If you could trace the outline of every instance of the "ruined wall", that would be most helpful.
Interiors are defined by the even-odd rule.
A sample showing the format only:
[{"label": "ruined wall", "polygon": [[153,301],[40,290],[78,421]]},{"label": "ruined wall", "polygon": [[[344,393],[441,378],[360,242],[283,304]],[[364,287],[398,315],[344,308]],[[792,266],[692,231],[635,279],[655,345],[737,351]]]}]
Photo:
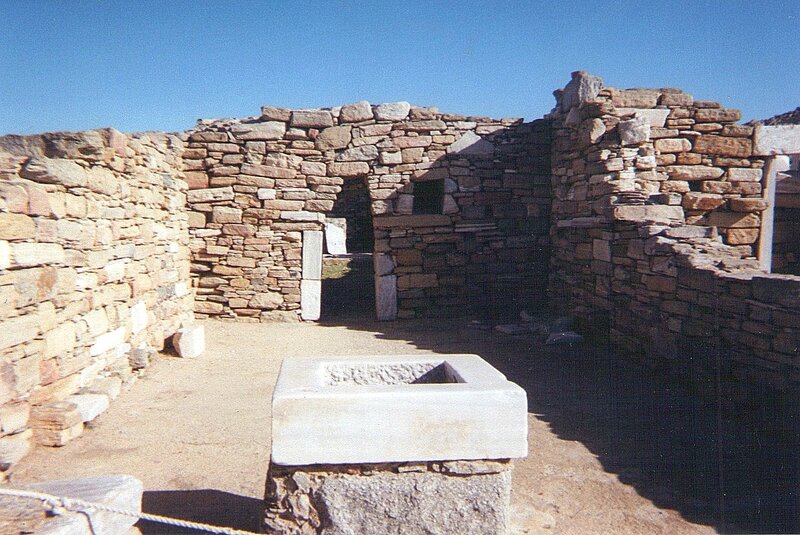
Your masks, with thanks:
[{"label": "ruined wall", "polygon": [[[184,156],[187,175],[194,272],[199,279],[196,312],[206,315],[268,319],[296,319],[301,310],[303,231],[320,230],[346,180],[367,181],[374,229],[379,317],[407,317],[464,312],[464,305],[485,304],[502,290],[522,301],[542,294],[546,278],[550,195],[549,180],[549,129],[546,120],[532,123],[441,114],[436,109],[413,107],[403,102],[373,106],[364,101],[339,108],[316,110],[290,110],[264,107],[259,118],[202,122],[190,135]],[[414,185],[439,180],[442,192],[436,211],[415,215]]]},{"label": "ruined wall", "polygon": [[[113,130],[0,137],[0,389],[0,470],[5,470],[26,452],[32,438],[43,444],[59,445],[81,433],[85,419],[98,413],[139,368],[146,366],[151,353],[163,347],[164,339],[192,319],[192,295],[190,287],[187,217],[184,209],[186,184],[180,179],[179,138],[163,134],[127,136]],[[95,391],[95,396],[69,397]]]},{"label": "ruined wall", "polygon": [[800,279],[759,273],[755,254],[765,200],[761,198],[763,158],[752,156],[752,128],[734,124],[740,114],[711,102],[701,102],[674,89],[624,91],[602,87],[600,79],[578,72],[559,96],[559,104],[554,113],[554,156],[553,257],[551,284],[555,304],[581,317],[585,326],[609,335],[613,342],[644,356],[653,363],[705,381],[719,373],[724,380],[748,379],[744,383],[768,384],[781,389],[796,386],[799,379],[798,340]]}]

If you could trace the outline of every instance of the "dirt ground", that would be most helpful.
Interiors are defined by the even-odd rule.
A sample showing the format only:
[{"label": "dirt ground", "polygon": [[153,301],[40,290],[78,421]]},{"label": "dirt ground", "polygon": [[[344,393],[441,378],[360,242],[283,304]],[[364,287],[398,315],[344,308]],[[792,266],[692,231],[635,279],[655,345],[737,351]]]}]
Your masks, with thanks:
[{"label": "dirt ground", "polygon": [[[529,399],[529,456],[515,465],[513,495],[514,533],[607,534],[753,532],[786,530],[797,503],[782,493],[780,470],[764,473],[765,464],[754,457],[754,444],[766,440],[751,429],[718,417],[713,407],[682,386],[620,362],[606,350],[592,346],[548,347],[532,335],[513,336],[471,327],[466,319],[393,322],[344,321],[315,324],[256,324],[206,321],[207,353],[192,361],[164,355],[78,439],[61,448],[38,448],[13,469],[12,482],[26,482],[117,473],[133,474],[145,483],[144,511],[250,530],[257,529],[270,446],[270,397],[282,359],[298,356],[478,353],[527,390]],[[178,533],[156,525],[140,523],[143,533]]]}]

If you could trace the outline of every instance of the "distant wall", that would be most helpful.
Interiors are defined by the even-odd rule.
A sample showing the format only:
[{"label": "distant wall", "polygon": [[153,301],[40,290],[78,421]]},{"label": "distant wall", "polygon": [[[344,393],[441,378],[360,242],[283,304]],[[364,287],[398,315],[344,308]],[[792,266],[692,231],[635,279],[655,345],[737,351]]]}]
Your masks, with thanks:
[{"label": "distant wall", "polygon": [[61,443],[79,434],[83,424],[72,405],[52,405],[73,394],[87,392],[108,378],[126,382],[134,378],[134,371],[147,365],[150,354],[164,346],[164,339],[192,320],[192,294],[190,286],[187,217],[184,207],[186,183],[180,178],[180,138],[163,134],[125,135],[111,129],[85,132],[3,137],[0,141],[0,369],[0,465],[6,467],[26,451],[32,437],[45,444]]},{"label": "distant wall", "polygon": [[[373,106],[364,101],[339,108],[315,110],[290,110],[265,107],[260,117],[240,120],[204,121],[190,135],[184,156],[187,173],[194,274],[198,279],[197,313],[212,316],[295,320],[302,311],[303,232],[320,230],[346,182],[363,180],[368,186],[373,229],[379,317],[408,317],[465,313],[466,307],[513,301],[520,306],[544,295],[548,262],[549,187],[549,122],[527,123],[443,114],[433,108],[413,107],[403,102]],[[416,215],[414,196],[420,182],[441,181],[437,209]]]}]

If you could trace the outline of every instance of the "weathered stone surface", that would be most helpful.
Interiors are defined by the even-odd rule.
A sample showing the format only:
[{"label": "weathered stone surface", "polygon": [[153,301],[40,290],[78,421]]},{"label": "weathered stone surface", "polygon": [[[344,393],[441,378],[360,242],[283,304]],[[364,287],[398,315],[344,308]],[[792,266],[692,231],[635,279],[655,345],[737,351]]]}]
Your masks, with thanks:
[{"label": "weathered stone surface", "polygon": [[62,246],[54,243],[15,243],[12,248],[12,253],[13,263],[19,267],[26,267],[49,264],[63,264],[65,261],[65,254]]},{"label": "weathered stone surface", "polygon": [[654,205],[652,206],[614,206],[612,216],[615,220],[657,223],[683,222],[684,218],[684,214],[683,209],[679,206]]},{"label": "weathered stone surface", "polygon": [[452,154],[484,156],[491,156],[494,152],[495,148],[492,143],[471,131],[467,131],[456,141],[447,147],[447,153]]},{"label": "weathered stone surface", "polygon": [[727,172],[728,180],[732,182],[759,182],[762,177],[762,169],[738,168],[730,168]]},{"label": "weathered stone surface", "polygon": [[351,148],[344,151],[336,156],[336,161],[339,162],[362,161],[371,161],[377,159],[379,154],[378,148],[372,145],[365,145],[363,146]]},{"label": "weathered stone surface", "polygon": [[0,213],[0,239],[7,240],[21,240],[33,238],[36,233],[36,226],[34,220],[26,215],[22,214],[8,213]]},{"label": "weathered stone surface", "polygon": [[263,293],[259,293],[253,296],[249,303],[249,307],[270,310],[280,307],[283,303],[283,298],[281,294],[276,292],[265,292]]},{"label": "weathered stone surface", "polygon": [[291,110],[287,109],[270,106],[263,106],[261,109],[262,114],[262,118],[269,121],[278,121],[289,122],[291,115]]},{"label": "weathered stone surface", "polygon": [[721,168],[701,165],[694,166],[686,165],[671,165],[666,168],[667,173],[671,179],[688,181],[703,180],[713,180],[719,178],[725,174],[725,170]]},{"label": "weathered stone surface", "polygon": [[222,187],[220,188],[200,189],[188,191],[186,195],[188,203],[198,203],[214,201],[231,200],[234,198],[233,189],[230,187]]},{"label": "weathered stone surface", "polygon": [[688,210],[712,210],[717,208],[726,204],[726,200],[720,195],[707,193],[693,192],[688,192],[683,199],[683,207]]},{"label": "weathered stone surface", "polygon": [[321,280],[322,276],[323,244],[323,231],[303,231],[303,238],[302,265],[302,273],[303,279]]},{"label": "weathered stone surface", "polygon": [[698,122],[715,122],[719,123],[730,122],[735,122],[741,120],[741,112],[735,109],[717,108],[702,108],[696,110],[694,118]]},{"label": "weathered stone surface", "polygon": [[755,127],[754,140],[754,154],[761,155],[800,154],[800,125],[781,125],[771,126],[759,125]]},{"label": "weathered stone surface", "polygon": [[590,74],[584,71],[576,71],[571,74],[571,79],[564,89],[561,99],[561,110],[565,112],[570,110],[573,107],[592,100],[597,96],[603,85],[601,78]]},{"label": "weathered stone surface", "polygon": [[400,101],[401,102],[385,103],[377,105],[374,109],[374,116],[376,120],[391,121],[400,121],[405,120],[409,113],[411,108],[410,104],[408,102]]},{"label": "weathered stone surface", "polygon": [[290,125],[294,127],[309,128],[324,128],[333,126],[333,119],[330,111],[324,110],[293,110],[291,113]]},{"label": "weathered stone surface", "polygon": [[301,284],[301,317],[305,320],[317,320],[320,318],[321,296],[321,280],[302,279]]},{"label": "weathered stone surface", "polygon": [[45,158],[32,158],[23,168],[20,172],[20,176],[36,182],[51,184],[59,184],[68,187],[79,187],[86,186],[89,180],[87,170],[76,163],[69,160]]},{"label": "weathered stone surface", "polygon": [[93,393],[69,396],[65,401],[75,405],[80,415],[81,419],[84,423],[91,421],[108,409],[109,405],[109,399],[106,395]]},{"label": "weathered stone surface", "polygon": [[650,137],[651,128],[648,122],[639,118],[635,118],[627,121],[622,121],[616,126],[619,133],[622,145],[637,145],[649,141]]},{"label": "weathered stone surface", "polygon": [[40,330],[39,319],[36,314],[27,314],[17,317],[3,320],[3,327],[0,331],[0,350],[9,348],[33,339],[37,336]]},{"label": "weathered stone surface", "polygon": [[203,324],[196,324],[179,329],[173,336],[173,345],[180,357],[187,358],[194,358],[203,354],[205,350],[205,330]]},{"label": "weathered stone surface", "polygon": [[664,139],[657,139],[654,143],[655,150],[661,153],[673,153],[686,152],[692,150],[692,144],[688,139],[682,138],[666,138]]},{"label": "weathered stone surface", "polygon": [[[341,149],[346,147],[350,144],[352,137],[351,132],[352,126],[334,126],[325,129],[319,134],[315,140],[315,145],[318,150]],[[325,175],[324,169],[322,173],[316,172],[310,172],[302,171],[306,174],[312,174]],[[310,164],[325,165],[317,162],[304,162],[303,165]]]},{"label": "weathered stone surface", "polygon": [[[397,290],[397,276],[390,274],[375,276],[376,310],[376,318],[380,321],[387,321],[396,319],[398,311]],[[381,262],[382,270],[387,270],[386,260]]]},{"label": "weathered stone surface", "polygon": [[277,140],[283,138],[286,132],[286,126],[285,122],[271,121],[260,123],[239,123],[231,126],[231,131],[237,139],[252,141],[258,140],[263,141]]},{"label": "weathered stone surface", "polygon": [[332,163],[328,165],[328,176],[338,176],[347,177],[365,175],[369,173],[369,165],[365,162],[347,162],[343,163]]},{"label": "weathered stone surface", "polygon": [[364,100],[355,103],[346,105],[341,108],[339,119],[341,123],[358,122],[373,119],[373,113],[372,108],[369,102]]},{"label": "weathered stone surface", "polygon": [[[3,437],[0,438],[0,471],[5,471],[18,462],[29,452],[32,445],[33,431],[29,429],[20,433]],[[0,501],[0,503],[0,509],[2,506]]]},{"label": "weathered stone surface", "polygon": [[747,138],[728,137],[711,135],[701,136],[695,140],[693,150],[698,153],[725,156],[741,157],[745,158],[752,155],[752,141]]}]

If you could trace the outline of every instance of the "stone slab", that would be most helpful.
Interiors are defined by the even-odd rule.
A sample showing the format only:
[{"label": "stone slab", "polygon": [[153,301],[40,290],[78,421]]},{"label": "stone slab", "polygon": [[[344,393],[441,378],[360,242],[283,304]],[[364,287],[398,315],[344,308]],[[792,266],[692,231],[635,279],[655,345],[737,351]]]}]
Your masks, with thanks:
[{"label": "stone slab", "polygon": [[[327,253],[338,255],[347,253],[346,240],[346,227],[344,227],[338,222],[332,220],[335,218],[328,218],[325,224],[325,242]],[[346,225],[346,220],[343,220],[344,224]]]},{"label": "stone slab", "polygon": [[302,260],[302,276],[303,280],[321,280],[322,276],[323,238],[323,231],[303,231]]},{"label": "stone slab", "polygon": [[[527,455],[527,399],[525,391],[476,355],[416,356],[336,358],[297,358],[284,360],[273,396],[272,407],[272,462],[282,465],[365,463],[468,459],[499,459],[523,457]],[[362,385],[345,383],[327,384],[326,375],[330,368],[357,364],[361,366],[369,364],[380,367],[415,364],[426,364],[445,368],[460,382]]]},{"label": "stone slab", "polygon": [[760,155],[796,154],[800,153],[800,125],[782,125],[772,126],[758,125],[755,129],[753,154]]},{"label": "stone slab", "polygon": [[[376,318],[380,321],[388,321],[396,319],[398,311],[397,296],[397,275],[381,275],[375,277],[376,309]],[[385,259],[378,258],[379,263],[375,265],[384,269],[387,267]],[[390,270],[395,268],[392,262]],[[391,258],[387,259],[391,264]],[[389,255],[381,255],[387,257]]]},{"label": "stone slab", "polygon": [[321,280],[301,280],[301,316],[303,320],[317,321],[320,317],[321,301]]},{"label": "stone slab", "polygon": [[79,413],[83,422],[89,422],[93,420],[102,413],[109,408],[109,397],[102,394],[89,393],[70,396],[65,400],[76,405]]}]

